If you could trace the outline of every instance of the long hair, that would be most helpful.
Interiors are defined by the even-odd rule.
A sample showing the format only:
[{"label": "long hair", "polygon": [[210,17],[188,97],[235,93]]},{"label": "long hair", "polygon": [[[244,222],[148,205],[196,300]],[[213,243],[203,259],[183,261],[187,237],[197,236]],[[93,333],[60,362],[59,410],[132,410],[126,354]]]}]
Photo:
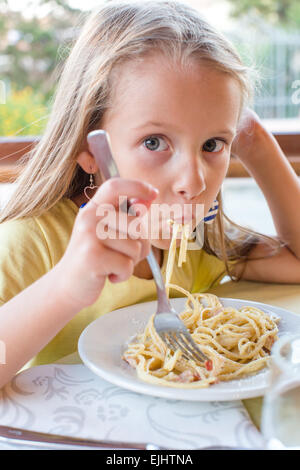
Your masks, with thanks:
[{"label": "long hair", "polygon": [[[62,68],[61,75],[53,99],[52,107],[45,131],[40,140],[33,149],[21,158],[15,171],[16,177],[16,188],[11,198],[0,212],[0,223],[18,218],[37,216],[48,210],[63,197],[71,198],[83,192],[84,187],[89,184],[89,175],[83,171],[76,161],[77,154],[85,147],[87,134],[92,130],[98,127],[105,112],[111,105],[114,72],[124,63],[142,57],[154,51],[163,53],[168,60],[180,61],[185,64],[192,60],[201,61],[234,78],[240,86],[242,102],[240,117],[245,106],[249,104],[253,96],[254,87],[250,68],[244,65],[232,44],[202,18],[199,12],[179,2],[171,0],[159,1],[145,0],[134,2],[110,2],[86,16],[81,14],[79,23],[82,27],[78,38],[72,47],[69,55]],[[280,249],[281,243],[275,238],[263,235],[234,223],[224,213],[222,206],[222,197],[220,192],[218,196],[220,208],[212,228],[206,228],[204,250],[225,261],[227,272],[235,281],[230,272],[228,260],[244,260],[253,246],[261,241],[266,241],[276,249]]]}]

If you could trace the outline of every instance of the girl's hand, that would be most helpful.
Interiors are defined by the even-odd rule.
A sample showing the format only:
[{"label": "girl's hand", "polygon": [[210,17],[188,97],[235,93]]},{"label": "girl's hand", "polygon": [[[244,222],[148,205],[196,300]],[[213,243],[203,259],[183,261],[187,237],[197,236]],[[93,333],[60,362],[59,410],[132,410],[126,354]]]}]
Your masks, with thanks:
[{"label": "girl's hand", "polygon": [[246,108],[240,122],[240,127],[236,136],[232,144],[231,150],[231,154],[236,157],[243,162],[247,162],[251,157],[260,145],[260,136],[262,132],[266,133],[267,132],[262,123],[258,115],[254,111],[249,108]]},{"label": "girl's hand", "polygon": [[[133,273],[135,265],[148,255],[150,251],[150,242],[145,236],[146,225],[143,226],[143,220],[139,216],[141,238],[133,239],[130,235],[130,223],[138,217],[124,213],[119,220],[119,196],[125,196],[129,199],[134,198],[148,202],[148,207],[158,194],[157,190],[150,185],[137,180],[131,180],[117,177],[109,179],[101,185],[91,200],[79,212],[76,218],[69,244],[64,255],[59,262],[60,281],[63,285],[63,290],[70,300],[71,304],[83,308],[94,303],[98,298],[104,286],[107,275],[111,282],[119,282],[126,281]],[[115,238],[99,239],[98,234],[101,227],[106,229],[101,231],[103,233],[107,230],[115,234]],[[106,210],[109,204],[114,210],[115,217],[108,218]],[[101,226],[101,220],[105,217],[106,221]]]}]

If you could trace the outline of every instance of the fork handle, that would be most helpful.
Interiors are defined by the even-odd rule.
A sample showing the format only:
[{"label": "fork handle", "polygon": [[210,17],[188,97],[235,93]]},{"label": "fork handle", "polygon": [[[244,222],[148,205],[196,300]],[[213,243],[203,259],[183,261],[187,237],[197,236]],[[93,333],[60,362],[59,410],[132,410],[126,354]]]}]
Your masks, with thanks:
[{"label": "fork handle", "polygon": [[157,296],[159,304],[159,310],[161,311],[170,312],[171,308],[166,292],[165,286],[160,267],[155,257],[152,248],[148,256],[147,255],[147,260],[152,272],[154,281],[155,281],[157,292]]},{"label": "fork handle", "polygon": [[69,446],[104,449],[118,449],[151,450],[157,450],[162,448],[150,443],[144,443],[126,442],[103,440],[96,440],[85,438],[52,434],[0,425],[0,443],[28,445],[57,448],[64,446]]}]

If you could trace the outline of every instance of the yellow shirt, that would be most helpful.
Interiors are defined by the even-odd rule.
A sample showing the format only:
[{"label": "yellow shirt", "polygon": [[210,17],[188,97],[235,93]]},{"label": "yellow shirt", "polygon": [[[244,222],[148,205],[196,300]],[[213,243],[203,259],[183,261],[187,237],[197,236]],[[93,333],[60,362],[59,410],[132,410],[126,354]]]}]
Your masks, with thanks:
[{"label": "yellow shirt", "polygon": [[[38,217],[29,217],[5,222],[0,225],[0,305],[5,303],[53,268],[63,255],[69,242],[74,222],[79,209],[71,199],[63,198],[50,209]],[[24,368],[35,365],[51,363],[77,350],[77,344],[80,334],[88,324],[100,316],[113,310],[137,303],[156,300],[156,289],[154,280],[141,279],[133,275],[126,281],[115,284],[106,279],[105,285],[97,301],[92,305],[80,311]],[[177,265],[179,247],[177,249],[174,269],[171,282],[178,285],[191,292],[205,292],[211,287],[217,286],[226,274],[224,263],[216,257],[208,254],[202,249],[198,250],[188,250],[186,261],[180,269]],[[163,255],[162,275],[165,279],[168,250],[164,250]],[[182,297],[181,293],[170,289],[169,297]],[[18,313],[16,311],[16,322]]]}]

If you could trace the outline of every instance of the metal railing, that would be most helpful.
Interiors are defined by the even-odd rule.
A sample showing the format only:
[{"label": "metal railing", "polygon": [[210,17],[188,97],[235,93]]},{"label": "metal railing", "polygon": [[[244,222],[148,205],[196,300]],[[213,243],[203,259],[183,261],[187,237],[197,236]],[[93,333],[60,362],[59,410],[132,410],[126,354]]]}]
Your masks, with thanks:
[{"label": "metal railing", "polygon": [[258,72],[260,85],[255,95],[254,105],[254,109],[262,119],[283,118],[289,118],[300,117],[300,34],[270,28],[268,25],[263,25],[261,32],[249,31],[247,35],[242,27],[234,32],[228,34],[228,36],[233,42],[248,65],[253,65]]}]

